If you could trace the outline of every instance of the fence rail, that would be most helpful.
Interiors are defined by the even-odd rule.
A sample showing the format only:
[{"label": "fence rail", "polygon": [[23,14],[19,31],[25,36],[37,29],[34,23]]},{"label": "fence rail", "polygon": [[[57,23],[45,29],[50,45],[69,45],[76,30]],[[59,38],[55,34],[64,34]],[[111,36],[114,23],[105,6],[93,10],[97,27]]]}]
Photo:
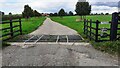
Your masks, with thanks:
[{"label": "fence rail", "polygon": [[[2,39],[2,41],[6,41],[6,40],[10,39],[19,35],[22,35],[22,28],[21,19],[19,17],[19,20],[14,20],[16,21],[10,20],[6,22],[3,22],[3,20],[0,24],[3,25],[8,24],[9,26],[10,27],[2,28],[0,30],[2,32],[2,36],[1,34],[0,39]],[[4,33],[4,31],[8,31],[6,30],[10,30],[6,33]],[[15,23],[19,23],[16,25],[12,25]],[[17,30],[13,30],[16,28],[19,28]],[[18,26],[18,24],[19,24],[19,25]],[[16,33],[17,33],[17,34],[16,35]],[[4,38],[6,39],[3,39]]]},{"label": "fence rail", "polygon": [[[100,21],[97,20],[97,21],[93,23],[92,18],[90,21],[86,20],[84,20],[84,34],[91,40],[95,40],[97,42],[105,41],[109,41],[111,39],[104,40],[100,40],[99,37],[100,36],[101,38],[101,34],[98,32],[102,29],[100,27],[99,29]],[[106,37],[110,36],[110,34],[107,34]],[[110,30],[110,28],[105,28],[108,30]],[[93,25],[94,25],[94,26],[93,27]]]},{"label": "fence rail", "polygon": [[[111,25],[110,28],[106,28],[105,26],[105,28],[101,28],[99,25],[101,24],[101,22],[97,20],[96,22],[92,21],[92,19],[89,20],[89,21],[85,19],[84,22],[84,33],[88,39],[89,38],[91,40],[95,40],[96,42],[109,41],[113,41],[119,39],[120,39],[120,27],[118,27],[120,24],[119,20],[120,21],[118,18],[119,16],[118,15],[120,14],[116,13],[113,13],[112,16],[112,21],[107,23],[107,24]],[[118,32],[119,30],[119,34]]]}]

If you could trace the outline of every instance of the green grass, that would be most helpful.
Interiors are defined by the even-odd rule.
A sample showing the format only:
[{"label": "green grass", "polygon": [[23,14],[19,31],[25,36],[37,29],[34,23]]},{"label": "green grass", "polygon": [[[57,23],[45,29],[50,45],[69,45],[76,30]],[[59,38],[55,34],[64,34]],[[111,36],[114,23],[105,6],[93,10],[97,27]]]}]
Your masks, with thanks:
[{"label": "green grass", "polygon": [[[83,29],[84,25],[83,21],[79,22],[76,22],[76,18],[77,19],[81,18],[78,16],[66,16],[64,17],[63,18],[63,19],[59,17],[51,17],[52,20],[57,22],[61,24],[69,27],[75,30],[81,35],[85,38],[85,35],[83,33]],[[118,46],[120,41],[116,42],[104,42],[98,43],[94,42],[94,44],[92,41],[92,43],[95,48],[100,50],[103,51],[110,53],[114,54],[112,53],[116,54],[118,51],[114,49],[117,49],[117,45]],[[94,21],[98,20],[102,22],[107,22],[111,21],[112,17],[112,15],[93,15],[85,17],[89,20],[92,19],[92,21]],[[110,28],[110,24],[101,24],[100,23],[99,28],[107,27],[105,28]],[[92,24],[93,27],[95,27],[95,24]],[[110,31],[108,31],[108,34],[110,34]],[[108,38],[103,38],[106,39],[110,39]],[[96,31],[91,30],[94,32]],[[100,35],[100,30],[99,33]],[[108,51],[107,49],[108,47]],[[120,28],[120,25],[119,26]]]},{"label": "green grass", "polygon": [[119,52],[120,54],[119,50],[120,46],[118,45],[120,45],[120,41],[113,41],[115,42],[110,41],[108,42],[91,42],[92,45],[97,49],[103,52],[105,52],[111,54],[118,55]]},{"label": "green grass", "polygon": [[22,26],[23,32],[23,34],[27,34],[35,30],[40,26],[42,25],[45,19],[45,17],[41,17],[39,18],[31,18],[31,19],[27,21],[28,20],[23,20]]},{"label": "green grass", "polygon": [[91,19],[94,21],[99,20],[100,21],[107,22],[111,21],[112,15],[93,15],[85,17],[90,20]]},{"label": "green grass", "polygon": [[77,16],[67,16],[63,18],[57,17],[51,17],[52,20],[58,22],[63,25],[67,26],[75,30],[79,33],[82,33],[83,31],[83,25],[82,27],[83,23],[84,22],[76,22],[76,19],[80,17]]},{"label": "green grass", "polygon": [[[23,35],[26,34],[30,33],[36,29],[41,25],[42,25],[42,24],[45,19],[45,17],[38,17],[40,18],[36,17],[34,17],[27,20],[25,19],[22,19],[22,31]],[[0,24],[0,26],[3,26],[0,28],[6,28],[11,26],[8,24]],[[2,31],[2,34],[5,34],[10,33],[10,29]],[[15,22],[14,21],[13,26],[18,25],[19,25],[19,22]],[[12,29],[15,31],[15,30],[19,30],[19,27]],[[8,38],[10,36],[5,36],[7,37],[3,37],[2,39]],[[16,34],[17,33],[15,33],[15,34]]]},{"label": "green grass", "polygon": [[[22,19],[22,28],[23,34],[27,34],[33,31],[39,27],[41,24],[42,26],[42,24],[45,19],[44,17],[37,18],[33,17],[34,18],[31,18],[27,20],[26,19]],[[9,24],[3,24],[2,27],[3,28],[9,27]],[[19,22],[14,22],[13,27],[15,25],[19,25]],[[3,33],[4,33],[4,32],[3,31]]]},{"label": "green grass", "polygon": [[[81,18],[78,16],[67,16],[63,18],[63,19],[59,17],[51,17],[51,19],[57,22],[59,22],[59,23],[69,27],[75,30],[80,34],[84,33],[83,32],[83,27],[84,27],[83,23],[84,25],[83,21],[79,22],[76,22],[76,18],[77,19]],[[93,16],[89,16],[85,17],[89,20],[92,19],[92,21],[94,21],[98,20],[104,22],[109,22],[111,19],[111,15],[102,15],[100,16],[97,15]],[[100,29],[102,27],[106,27],[110,28],[110,25],[106,24],[108,25],[105,24],[104,25],[100,25]],[[95,27],[95,24],[93,24],[93,27]]]}]

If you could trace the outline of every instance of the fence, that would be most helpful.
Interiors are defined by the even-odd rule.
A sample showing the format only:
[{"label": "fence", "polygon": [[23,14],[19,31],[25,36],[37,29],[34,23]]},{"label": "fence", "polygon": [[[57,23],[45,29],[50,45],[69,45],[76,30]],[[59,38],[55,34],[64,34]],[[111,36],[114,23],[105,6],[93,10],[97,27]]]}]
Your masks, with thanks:
[{"label": "fence", "polygon": [[120,37],[120,28],[119,23],[120,25],[119,19],[120,21],[119,13],[113,13],[112,16],[112,21],[110,22],[102,22],[98,21],[98,20],[94,22],[93,20],[92,22],[92,18],[90,21],[86,20],[84,20],[84,33],[87,37],[88,38],[91,40],[95,40],[97,42],[107,41],[111,41],[118,40]]},{"label": "fence", "polygon": [[119,15],[120,13],[113,13],[112,16],[111,31],[111,41],[112,41],[116,40],[120,38],[120,21],[119,23],[120,19],[120,16]]},{"label": "fence", "polygon": [[[3,20],[0,24],[2,26],[3,26],[0,30],[0,31],[2,34],[0,37],[1,40],[4,41],[8,40],[19,35],[22,35],[22,30],[21,19],[13,21],[12,19],[6,22],[3,22]],[[4,28],[3,29],[3,27],[4,27]]]}]

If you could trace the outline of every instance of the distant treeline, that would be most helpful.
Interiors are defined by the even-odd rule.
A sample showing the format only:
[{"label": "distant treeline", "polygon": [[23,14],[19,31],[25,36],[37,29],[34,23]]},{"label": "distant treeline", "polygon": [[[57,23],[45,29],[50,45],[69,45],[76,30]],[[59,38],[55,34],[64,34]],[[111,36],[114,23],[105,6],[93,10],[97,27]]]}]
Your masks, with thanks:
[{"label": "distant treeline", "polygon": [[109,13],[93,13],[95,14],[91,13],[90,15],[109,15]]},{"label": "distant treeline", "polygon": [[3,21],[12,19],[16,19],[23,18],[22,14],[17,14],[13,15],[2,15],[2,19]]},{"label": "distant treeline", "polygon": [[[26,18],[27,19],[31,17],[40,17],[40,16],[60,16],[60,17],[63,17],[63,16],[76,16],[76,15],[81,15],[82,16],[82,15],[109,15],[109,13],[106,13],[104,14],[104,13],[95,13],[93,14],[93,13],[90,13],[91,10],[84,10],[84,12],[80,12],[81,10],[83,10],[83,8],[80,8],[80,7],[82,4],[81,4],[79,2],[77,3],[78,6],[76,6],[76,14],[73,13],[72,11],[67,12],[63,8],[59,10],[59,12],[56,12],[56,13],[40,13],[37,10],[34,10],[29,5],[25,5],[24,8],[23,12],[21,12],[22,14],[12,14],[11,12],[8,15],[5,15],[5,13],[0,11],[0,15],[2,16],[2,19],[4,21],[4,20],[10,20],[10,19]],[[91,5],[89,5],[89,3],[86,2],[86,3],[84,3],[83,6],[84,4],[88,4],[86,7],[84,7],[84,9],[86,9],[86,7],[89,7],[89,9],[91,9]]]},{"label": "distant treeline", "polygon": [[[13,19],[26,18],[22,15],[24,14],[15,14],[13,15],[9,13],[9,15],[2,15],[2,19],[3,21]],[[67,12],[63,15],[66,16],[76,16],[78,14],[74,14],[70,11],[68,14]],[[59,16],[59,13],[50,13],[46,15],[53,16]],[[109,13],[104,14],[102,13],[98,14],[98,13],[94,14],[89,14],[92,15],[109,15]],[[44,16],[44,13],[39,14],[41,15],[34,15],[30,17],[33,17]]]}]

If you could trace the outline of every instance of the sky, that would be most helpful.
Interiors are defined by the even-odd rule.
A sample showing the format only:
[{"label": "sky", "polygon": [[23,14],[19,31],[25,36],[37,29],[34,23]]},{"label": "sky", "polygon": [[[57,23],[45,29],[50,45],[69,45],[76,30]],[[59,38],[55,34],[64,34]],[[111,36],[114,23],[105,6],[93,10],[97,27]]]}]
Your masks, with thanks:
[{"label": "sky", "polygon": [[[66,13],[67,12],[71,11],[75,13],[75,6],[78,1],[79,0],[0,0],[0,11],[5,12],[5,14],[9,14],[7,13],[12,12],[14,14],[21,14],[24,9],[24,5],[25,5],[29,4],[28,5],[35,10],[39,11],[41,13],[53,13],[58,12],[61,8],[65,9]],[[96,0],[87,0],[90,4],[91,6],[92,4],[92,9],[91,13],[109,13],[118,12],[118,3],[120,0],[98,0],[100,1]]]}]

